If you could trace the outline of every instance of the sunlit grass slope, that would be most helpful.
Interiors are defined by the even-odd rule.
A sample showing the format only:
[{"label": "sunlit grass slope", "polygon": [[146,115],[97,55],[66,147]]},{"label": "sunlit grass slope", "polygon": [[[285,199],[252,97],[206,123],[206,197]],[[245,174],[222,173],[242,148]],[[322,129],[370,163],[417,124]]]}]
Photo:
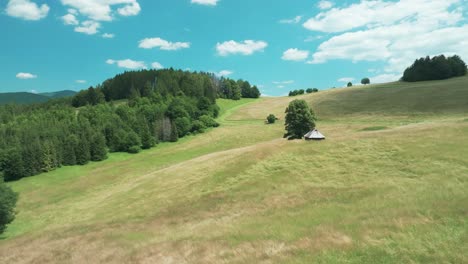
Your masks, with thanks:
[{"label": "sunlit grass slope", "polygon": [[[178,143],[164,144],[137,155],[112,154],[108,160],[83,166],[65,167],[50,173],[29,178],[10,184],[20,195],[17,218],[0,240],[0,263],[7,263],[322,263],[467,263],[468,241],[468,138],[468,81],[467,77],[442,81],[410,84],[398,83],[338,89],[292,98],[264,98],[257,100],[219,101],[221,108],[220,127],[203,134],[182,139]],[[289,141],[282,139],[284,110],[290,100],[297,98],[306,99],[318,114],[318,127],[328,137],[325,142]],[[276,125],[265,125],[263,120],[270,112],[282,118]]]}]

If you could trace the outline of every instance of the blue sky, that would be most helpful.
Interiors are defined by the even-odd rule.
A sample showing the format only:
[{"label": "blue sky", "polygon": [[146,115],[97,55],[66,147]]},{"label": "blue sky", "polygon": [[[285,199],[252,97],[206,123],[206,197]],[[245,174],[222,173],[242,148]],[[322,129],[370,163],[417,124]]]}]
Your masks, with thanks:
[{"label": "blue sky", "polygon": [[345,86],[348,81],[359,83],[361,78],[369,77],[373,83],[397,80],[404,69],[418,57],[441,54],[458,54],[468,61],[468,25],[466,21],[468,4],[466,0],[335,1],[287,0],[62,0],[53,1],[35,0],[8,0],[1,2],[0,20],[3,36],[0,45],[0,92],[30,91],[44,92],[68,89],[78,90],[93,86],[125,70],[166,67],[213,72],[236,79],[241,78],[259,86],[263,94],[275,96],[287,94],[288,90],[313,87],[322,89]]}]

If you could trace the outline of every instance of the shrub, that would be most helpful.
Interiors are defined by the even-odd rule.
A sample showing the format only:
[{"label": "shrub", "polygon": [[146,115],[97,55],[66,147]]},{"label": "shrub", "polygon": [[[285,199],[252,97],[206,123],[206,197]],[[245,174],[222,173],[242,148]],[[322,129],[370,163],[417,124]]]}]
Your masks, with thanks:
[{"label": "shrub", "polygon": [[207,127],[218,127],[219,125],[213,118],[207,115],[203,115],[199,117],[199,121],[200,121]]},{"label": "shrub", "polygon": [[275,115],[271,114],[267,116],[267,122],[268,124],[272,124],[275,123],[275,122],[277,119]]},{"label": "shrub", "polygon": [[140,146],[132,146],[128,148],[128,153],[130,153],[135,154],[140,152],[141,150]]},{"label": "shrub", "polygon": [[195,120],[192,124],[192,132],[199,133],[203,133],[205,131],[206,127],[204,123],[198,120]]}]

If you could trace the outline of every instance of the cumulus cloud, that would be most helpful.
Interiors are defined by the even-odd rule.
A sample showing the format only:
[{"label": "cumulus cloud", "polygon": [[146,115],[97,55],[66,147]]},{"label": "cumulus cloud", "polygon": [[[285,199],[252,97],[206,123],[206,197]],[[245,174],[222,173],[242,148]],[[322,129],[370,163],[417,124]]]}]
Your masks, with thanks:
[{"label": "cumulus cloud", "polygon": [[398,81],[402,76],[402,74],[394,74],[384,73],[386,74],[382,74],[375,76],[369,78],[372,84],[373,83],[384,83]]},{"label": "cumulus cloud", "polygon": [[61,17],[61,18],[63,21],[65,25],[78,25],[79,23],[79,22],[76,17],[76,16],[70,13],[68,14]]},{"label": "cumulus cloud", "polygon": [[141,61],[136,61],[129,59],[121,60],[117,60],[109,59],[105,62],[108,64],[112,65],[116,64],[118,67],[123,68],[135,70],[136,69],[145,69],[147,68],[145,62]]},{"label": "cumulus cloud", "polygon": [[318,3],[318,7],[323,10],[330,9],[332,7],[333,7],[334,4],[332,2],[323,0]]},{"label": "cumulus cloud", "polygon": [[420,0],[411,0],[389,1],[378,0],[374,1],[364,1],[341,8],[334,8],[326,12],[321,13],[304,23],[304,27],[314,31],[319,31],[336,34],[320,44],[308,63],[317,64],[336,59],[350,60],[354,62],[367,61],[381,61],[386,62],[384,73],[378,76],[378,80],[386,80],[400,76],[403,70],[417,58],[428,55],[435,55],[443,53],[447,55],[457,54],[463,57],[468,57],[468,51],[465,47],[468,43],[468,25],[459,25],[463,18],[463,0],[436,0],[432,1]]},{"label": "cumulus cloud", "polygon": [[217,43],[216,48],[218,55],[223,56],[227,56],[232,54],[251,55],[256,52],[263,51],[268,45],[268,43],[263,41],[246,40],[242,42],[237,42],[233,40],[229,41],[228,41],[221,43]]},{"label": "cumulus cloud", "polygon": [[158,62],[153,62],[151,65],[153,69],[163,69],[164,67],[163,65]]},{"label": "cumulus cloud", "polygon": [[349,77],[344,77],[339,79],[338,78],[338,82],[344,82],[346,83],[351,82],[355,80],[355,78]]},{"label": "cumulus cloud", "polygon": [[21,72],[17,74],[16,77],[16,78],[21,79],[33,79],[38,77],[39,76],[29,73]]},{"label": "cumulus cloud", "polygon": [[139,44],[139,48],[150,49],[154,48],[158,48],[162,50],[170,50],[170,51],[182,49],[189,48],[191,44],[190,42],[170,42],[166,40],[162,39],[158,37],[159,38],[146,38],[140,41]]},{"label": "cumulus cloud", "polygon": [[101,27],[101,25],[100,23],[95,21],[88,20],[83,22],[82,22],[80,26],[75,27],[75,32],[83,33],[85,34],[92,35],[97,33],[99,28]]},{"label": "cumulus cloud", "polygon": [[292,48],[287,50],[283,53],[282,59],[284,60],[295,61],[301,61],[306,60],[309,56],[309,51],[304,50],[300,50],[296,48]]},{"label": "cumulus cloud", "polygon": [[274,81],[272,82],[273,84],[282,85],[292,84],[296,81],[292,80],[289,80],[285,81]]},{"label": "cumulus cloud", "polygon": [[102,34],[103,39],[104,38],[109,38],[107,39],[112,38],[116,37],[115,36],[114,34],[106,33]]},{"label": "cumulus cloud", "polygon": [[286,24],[296,24],[300,22],[302,18],[302,16],[296,16],[295,18],[289,19],[283,19],[279,21],[279,23]]},{"label": "cumulus cloud", "polygon": [[216,6],[218,1],[220,0],[191,0],[191,3],[194,4],[204,5],[211,6]]},{"label": "cumulus cloud", "polygon": [[219,72],[214,72],[215,75],[219,77],[223,76],[225,76],[223,77],[228,76],[234,73],[233,71],[227,70],[223,70]]},{"label": "cumulus cloud", "polygon": [[[82,1],[72,0],[61,0],[62,4],[68,6],[72,8],[72,10],[77,10],[77,12],[83,16],[87,17],[88,20],[101,21],[112,21],[116,13],[122,16],[133,16],[138,14],[141,10],[140,6],[136,0],[86,0]],[[117,10],[113,10],[113,6],[120,6]]]},{"label": "cumulus cloud", "polygon": [[6,10],[7,15],[18,18],[26,20],[39,20],[44,18],[47,16],[50,9],[48,5],[46,4],[39,5],[31,1],[27,0],[10,0],[7,5]]},{"label": "cumulus cloud", "polygon": [[429,26],[432,18],[436,21],[440,21],[445,20],[446,23],[456,22],[461,18],[461,14],[456,11],[452,11],[447,10],[454,4],[459,3],[463,0],[436,0],[432,1],[422,0],[401,0],[396,2],[379,0],[373,1],[363,1],[343,8],[335,8],[326,12],[322,12],[306,21],[303,26],[310,30],[326,32],[341,32],[361,27],[366,27],[370,28],[389,25],[399,22],[415,19],[425,23]]},{"label": "cumulus cloud", "polygon": [[120,15],[125,16],[134,16],[138,14],[141,10],[141,8],[139,4],[135,1],[134,1],[123,7],[118,9],[117,11]]},{"label": "cumulus cloud", "polygon": [[74,82],[81,84],[87,83],[87,81],[85,80],[77,80]]}]

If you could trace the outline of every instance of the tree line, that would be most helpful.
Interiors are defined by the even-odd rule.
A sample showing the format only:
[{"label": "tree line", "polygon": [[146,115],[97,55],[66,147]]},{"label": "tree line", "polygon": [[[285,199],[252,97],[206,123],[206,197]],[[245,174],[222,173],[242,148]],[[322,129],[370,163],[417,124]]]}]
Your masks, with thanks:
[{"label": "tree line", "polygon": [[445,57],[444,55],[439,55],[432,58],[428,56],[424,58],[417,59],[412,65],[405,70],[403,76],[401,80],[404,81],[410,82],[447,79],[453,77],[462,76],[466,75],[467,71],[467,66],[463,60],[457,55],[449,57]]},{"label": "tree line", "polygon": [[160,142],[173,142],[186,135],[204,132],[206,128],[219,126],[215,119],[219,113],[219,108],[216,104],[216,98],[239,99],[244,96],[256,98],[260,96],[257,88],[242,80],[235,81],[227,78],[219,78],[207,73],[194,73],[168,69],[164,70],[148,70],[123,73],[105,81],[100,85],[82,91],[71,98],[54,100],[46,103],[34,105],[6,105],[0,107],[0,172],[6,182],[50,171],[65,165],[82,165],[92,161],[106,160],[108,152],[125,152],[134,153],[153,147]]},{"label": "tree line", "polygon": [[317,92],[320,91],[316,88],[309,88],[305,90],[304,89],[294,90],[290,91],[288,95],[289,96],[293,96],[302,95],[306,93],[308,94]]}]

